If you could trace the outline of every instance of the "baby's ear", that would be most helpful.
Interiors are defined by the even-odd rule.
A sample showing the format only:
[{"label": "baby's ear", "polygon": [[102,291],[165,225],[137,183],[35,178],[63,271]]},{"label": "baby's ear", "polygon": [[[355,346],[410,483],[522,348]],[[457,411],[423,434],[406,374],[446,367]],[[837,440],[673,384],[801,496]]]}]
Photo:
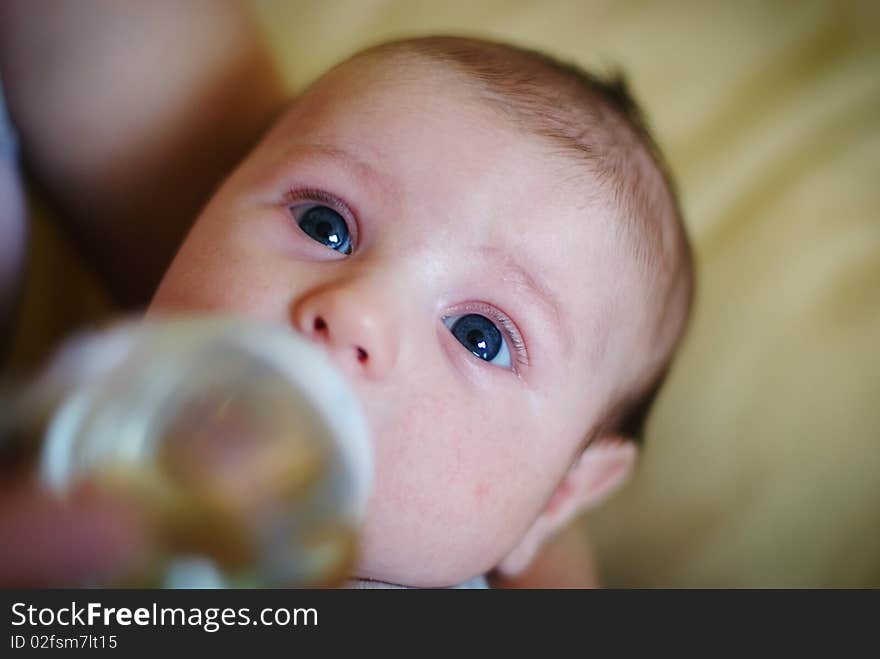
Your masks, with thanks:
[{"label": "baby's ear", "polygon": [[546,507],[513,550],[496,567],[504,576],[513,577],[523,573],[544,543],[581,513],[600,504],[622,485],[631,475],[638,456],[638,448],[635,442],[627,438],[615,435],[599,437],[587,447],[569,471],[550,499]]}]

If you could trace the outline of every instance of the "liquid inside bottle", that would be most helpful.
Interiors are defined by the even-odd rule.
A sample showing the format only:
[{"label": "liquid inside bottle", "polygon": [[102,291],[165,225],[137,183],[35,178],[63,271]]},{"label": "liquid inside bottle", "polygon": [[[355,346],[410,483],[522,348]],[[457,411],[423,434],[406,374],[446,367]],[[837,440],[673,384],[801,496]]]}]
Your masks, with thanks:
[{"label": "liquid inside bottle", "polygon": [[117,585],[286,587],[336,585],[345,579],[356,555],[356,539],[370,487],[371,457],[367,427],[355,396],[322,352],[287,329],[238,319],[210,316],[126,322],[66,343],[40,378],[16,396],[4,442],[37,437],[32,464],[40,483],[60,497],[85,482],[99,490],[129,500],[148,525],[156,551],[143,568]]}]

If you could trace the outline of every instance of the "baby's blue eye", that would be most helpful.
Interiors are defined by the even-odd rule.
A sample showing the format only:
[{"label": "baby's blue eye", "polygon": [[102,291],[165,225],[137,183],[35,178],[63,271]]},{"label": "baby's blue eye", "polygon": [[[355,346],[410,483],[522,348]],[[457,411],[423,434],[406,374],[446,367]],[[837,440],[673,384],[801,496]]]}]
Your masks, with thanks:
[{"label": "baby's blue eye", "polygon": [[310,237],[316,241],[338,252],[345,254],[351,254],[351,239],[348,227],[343,217],[336,211],[326,206],[316,205],[305,211],[298,220],[299,227]]},{"label": "baby's blue eye", "polygon": [[502,333],[493,322],[484,316],[477,314],[468,314],[463,316],[447,318],[444,322],[458,341],[474,355],[483,360],[507,368],[511,367],[510,352]]}]

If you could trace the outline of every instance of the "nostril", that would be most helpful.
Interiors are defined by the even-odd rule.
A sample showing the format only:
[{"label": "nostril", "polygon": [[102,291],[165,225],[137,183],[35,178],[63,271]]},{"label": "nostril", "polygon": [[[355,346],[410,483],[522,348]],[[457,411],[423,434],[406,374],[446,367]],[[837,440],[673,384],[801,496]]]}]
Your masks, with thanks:
[{"label": "nostril", "polygon": [[356,346],[357,358],[360,363],[365,363],[368,359],[368,353],[362,347]]},{"label": "nostril", "polygon": [[314,330],[319,332],[325,330],[328,326],[322,317],[319,316],[314,319]]}]

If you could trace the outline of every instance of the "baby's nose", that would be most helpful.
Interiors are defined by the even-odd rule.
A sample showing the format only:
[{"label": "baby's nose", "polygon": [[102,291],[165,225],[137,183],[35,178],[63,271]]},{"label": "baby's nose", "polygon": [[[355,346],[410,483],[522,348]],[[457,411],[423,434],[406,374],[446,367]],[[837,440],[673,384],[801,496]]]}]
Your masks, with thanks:
[{"label": "baby's nose", "polygon": [[380,379],[386,376],[394,366],[397,354],[397,339],[393,325],[379,296],[341,284],[331,286],[306,295],[293,308],[293,322],[300,333],[325,346],[339,366],[352,376]]}]

